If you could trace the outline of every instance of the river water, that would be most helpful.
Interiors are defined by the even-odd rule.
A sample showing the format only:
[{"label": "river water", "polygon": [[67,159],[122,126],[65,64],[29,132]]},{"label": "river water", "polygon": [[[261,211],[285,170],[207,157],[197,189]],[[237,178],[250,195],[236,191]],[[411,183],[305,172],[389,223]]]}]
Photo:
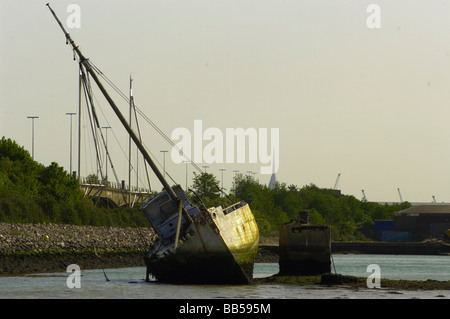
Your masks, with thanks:
[{"label": "river water", "polygon": [[[77,281],[68,278],[73,274],[68,272],[54,273],[32,274],[13,277],[0,277],[0,298],[25,299],[77,298],[88,299],[106,298],[113,299],[206,299],[219,298],[246,299],[250,298],[263,299],[329,299],[334,298],[375,299],[408,299],[412,298],[433,299],[450,299],[450,291],[395,291],[384,289],[350,289],[339,287],[307,286],[300,286],[273,284],[255,285],[171,285],[144,281],[145,273],[144,267],[114,269],[80,270],[79,284],[80,288],[68,288]],[[450,256],[363,255],[341,254],[333,256],[332,272],[356,276],[361,277],[367,277],[372,273],[367,271],[368,266],[374,264],[379,266],[381,278],[393,279],[426,280],[430,279],[445,281],[450,280]],[[278,273],[278,263],[269,264],[255,264],[254,277],[266,277]]]}]

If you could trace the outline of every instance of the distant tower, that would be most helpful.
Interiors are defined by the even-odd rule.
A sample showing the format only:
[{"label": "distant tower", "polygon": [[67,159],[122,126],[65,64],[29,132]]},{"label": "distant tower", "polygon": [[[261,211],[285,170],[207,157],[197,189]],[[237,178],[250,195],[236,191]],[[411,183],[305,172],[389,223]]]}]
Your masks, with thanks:
[{"label": "distant tower", "polygon": [[273,170],[270,181],[269,182],[269,189],[274,189],[275,187],[276,182],[275,167],[275,153],[273,156]]}]

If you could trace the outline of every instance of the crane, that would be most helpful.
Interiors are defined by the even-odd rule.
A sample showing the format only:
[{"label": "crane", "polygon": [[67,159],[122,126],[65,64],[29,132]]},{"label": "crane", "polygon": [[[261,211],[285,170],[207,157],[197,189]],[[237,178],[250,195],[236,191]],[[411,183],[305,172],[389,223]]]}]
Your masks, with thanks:
[{"label": "crane", "polygon": [[400,199],[400,203],[403,203],[402,194],[401,196],[400,188],[397,188],[399,195]]},{"label": "crane", "polygon": [[367,197],[366,197],[364,189],[362,189],[363,199],[363,201],[367,202]]},{"label": "crane", "polygon": [[336,191],[338,186],[341,173],[339,173],[336,180],[334,187],[334,191],[335,189]]}]

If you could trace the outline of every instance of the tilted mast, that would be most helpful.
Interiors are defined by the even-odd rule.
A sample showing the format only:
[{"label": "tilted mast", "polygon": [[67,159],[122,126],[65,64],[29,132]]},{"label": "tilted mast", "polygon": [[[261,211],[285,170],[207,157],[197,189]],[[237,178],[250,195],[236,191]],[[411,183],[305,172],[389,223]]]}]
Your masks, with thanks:
[{"label": "tilted mast", "polygon": [[79,64],[84,66],[84,67],[94,80],[107,101],[110,105],[124,127],[136,145],[143,156],[154,172],[168,194],[171,199],[177,202],[180,200],[163,176],[151,158],[143,145],[122,114],[119,109],[106,90],[96,74],[90,65],[88,59],[86,59],[60,21],[48,3],[46,4],[51,12],[64,33],[67,41],[72,47],[74,51],[78,56],[80,60]]}]

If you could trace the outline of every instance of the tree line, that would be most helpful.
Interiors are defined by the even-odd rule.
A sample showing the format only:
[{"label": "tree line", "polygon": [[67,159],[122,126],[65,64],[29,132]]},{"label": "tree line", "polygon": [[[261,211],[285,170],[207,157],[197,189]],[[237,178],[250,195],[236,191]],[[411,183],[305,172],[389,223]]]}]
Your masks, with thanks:
[{"label": "tree line", "polygon": [[[217,178],[212,174],[205,172],[194,176],[192,185],[188,195],[193,203],[208,207],[221,205],[225,207],[242,200],[248,203],[255,217],[261,234],[268,235],[277,234],[280,225],[296,218],[299,211],[308,210],[310,224],[319,225],[330,225],[333,240],[377,240],[377,234],[374,229],[374,220],[392,220],[395,212],[410,207],[408,202],[389,205],[359,200],[353,196],[341,194],[332,189],[320,188],[312,184],[299,187],[277,182],[273,190],[262,184],[251,176],[240,174],[236,174],[230,194],[226,194],[221,191]],[[19,223],[60,223],[80,225],[115,226],[150,226],[144,215],[137,208],[109,209],[97,207],[82,193],[78,180],[56,163],[45,166],[33,160],[28,151],[10,139],[3,137],[0,141],[0,222]]]},{"label": "tree line", "polygon": [[233,186],[228,198],[221,195],[216,186],[218,182],[214,175],[205,173],[194,176],[193,189],[202,197],[207,206],[221,205],[226,206],[238,200],[243,200],[249,204],[257,222],[261,234],[266,235],[277,234],[279,229],[280,225],[296,218],[299,212],[305,210],[309,211],[309,223],[313,225],[327,225],[331,227],[332,240],[379,240],[379,235],[374,229],[375,220],[392,220],[395,212],[412,206],[407,202],[390,204],[382,204],[360,200],[350,195],[343,195],[333,189],[320,188],[313,184],[306,185],[300,188],[295,185],[277,182],[273,189],[260,183],[251,176],[238,174],[234,177]]}]

